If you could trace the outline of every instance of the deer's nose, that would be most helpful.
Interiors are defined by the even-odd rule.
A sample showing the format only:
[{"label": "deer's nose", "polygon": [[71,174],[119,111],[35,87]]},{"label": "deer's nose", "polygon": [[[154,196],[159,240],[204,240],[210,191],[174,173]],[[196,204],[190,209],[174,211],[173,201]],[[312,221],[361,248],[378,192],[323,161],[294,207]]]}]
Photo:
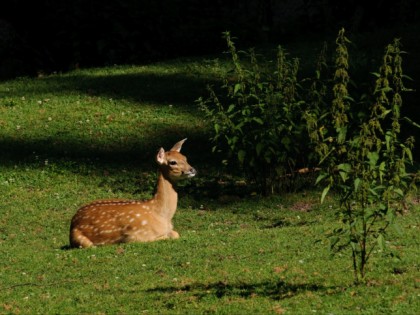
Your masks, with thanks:
[{"label": "deer's nose", "polygon": [[192,177],[196,175],[197,173],[197,171],[192,167],[191,167],[187,174],[189,177]]}]

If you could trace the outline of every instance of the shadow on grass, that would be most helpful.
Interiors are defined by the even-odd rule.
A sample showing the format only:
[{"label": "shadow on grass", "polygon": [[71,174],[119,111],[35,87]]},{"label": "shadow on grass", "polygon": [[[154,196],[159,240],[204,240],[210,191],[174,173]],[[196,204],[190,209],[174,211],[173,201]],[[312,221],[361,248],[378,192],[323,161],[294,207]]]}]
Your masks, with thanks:
[{"label": "shadow on grass", "polygon": [[28,94],[44,95],[48,94],[59,95],[74,95],[75,93],[92,97],[96,97],[111,98],[117,101],[121,99],[133,101],[133,106],[137,106],[136,102],[161,106],[167,104],[172,104],[184,107],[189,107],[201,96],[207,95],[206,88],[207,84],[212,84],[221,85],[215,79],[209,76],[195,72],[190,73],[181,71],[175,71],[175,73],[165,73],[165,70],[148,71],[148,73],[136,72],[133,70],[126,70],[132,72],[124,73],[118,73],[118,69],[116,70],[109,69],[109,73],[98,74],[94,72],[90,75],[83,72],[73,72],[68,75],[43,77],[33,81],[33,84],[28,84],[20,88],[18,97]]},{"label": "shadow on grass", "polygon": [[[207,95],[206,88],[207,84],[215,83],[215,78],[205,73],[201,66],[190,65],[186,62],[177,64],[158,65],[144,68],[138,67],[105,68],[91,71],[75,71],[65,75],[56,75],[39,78],[13,86],[4,93],[6,97],[12,99],[25,97],[37,99],[59,97],[73,98],[75,102],[78,95],[100,99],[114,99],[115,107],[124,106],[139,107],[143,105],[155,107],[157,111],[162,107],[174,104],[173,110],[187,111],[198,119],[204,119],[195,102],[199,97]],[[39,157],[63,157],[76,160],[90,158],[98,160],[103,163],[120,161],[137,163],[143,159],[147,162],[162,145],[166,148],[182,138],[188,138],[190,157],[201,157],[203,152],[212,152],[205,130],[199,130],[192,128],[188,121],[182,122],[176,126],[169,124],[163,115],[160,123],[147,124],[143,133],[139,135],[139,139],[130,139],[125,143],[118,143],[118,139],[112,143],[102,143],[93,137],[87,137],[83,139],[71,138],[72,135],[55,131],[53,135],[46,132],[42,139],[21,139],[17,137],[0,137],[0,162],[12,163],[24,160],[27,163],[34,151]],[[71,113],[71,105],[62,110]]]},{"label": "shadow on grass", "polygon": [[63,159],[79,163],[90,161],[100,167],[105,167],[109,164],[115,165],[120,164],[123,169],[130,165],[139,165],[153,168],[155,165],[155,155],[161,146],[168,151],[173,144],[183,138],[188,138],[188,142],[183,150],[191,162],[196,164],[207,161],[208,163],[211,152],[211,145],[208,140],[208,136],[203,133],[193,133],[187,128],[177,128],[176,130],[166,127],[154,132],[151,132],[149,136],[136,139],[128,139],[121,143],[117,141],[104,143],[99,142],[94,139],[64,139],[54,135],[48,136],[44,139],[18,139],[10,137],[4,137],[0,138],[0,162],[3,165],[13,165],[17,163],[36,164],[45,159]]},{"label": "shadow on grass", "polygon": [[[73,135],[54,131],[53,135],[47,132],[38,139],[23,139],[16,136],[6,136],[0,137],[0,162],[13,163],[22,161],[29,162],[34,155],[44,158],[68,158],[76,161],[88,158],[105,164],[109,162],[147,163],[161,146],[168,150],[173,143],[183,138],[189,138],[186,150],[191,160],[207,159],[211,152],[211,148],[206,131],[191,126],[188,121],[174,126],[165,120],[164,115],[160,123],[147,124],[143,133],[139,135],[138,139],[130,138],[122,142],[117,140],[104,143],[92,136],[81,139],[70,137]],[[130,100],[131,103],[124,102],[124,106],[141,106],[141,104],[150,104],[158,109],[169,104],[174,104],[182,111],[186,111],[203,119],[194,101],[205,93],[207,80],[181,74],[164,75],[136,73],[122,74],[109,74],[100,76],[80,74],[75,74],[67,76],[53,76],[34,80],[34,84],[28,84],[15,93],[12,88],[12,98],[28,94],[35,93],[42,97],[49,94],[58,95],[71,95],[75,93],[94,97],[113,98],[116,102],[115,106],[119,106],[118,99]],[[72,111],[68,107],[63,111]]]},{"label": "shadow on grass", "polygon": [[208,284],[195,283],[177,287],[178,286],[162,287],[147,290],[146,293],[178,293],[180,292],[189,293],[199,298],[210,295],[214,295],[218,298],[237,296],[244,298],[251,298],[257,296],[263,296],[275,300],[279,300],[293,297],[308,292],[326,292],[330,294],[342,289],[313,284],[290,284],[283,281],[266,281],[259,283],[244,283],[232,284],[223,282],[219,282]]}]

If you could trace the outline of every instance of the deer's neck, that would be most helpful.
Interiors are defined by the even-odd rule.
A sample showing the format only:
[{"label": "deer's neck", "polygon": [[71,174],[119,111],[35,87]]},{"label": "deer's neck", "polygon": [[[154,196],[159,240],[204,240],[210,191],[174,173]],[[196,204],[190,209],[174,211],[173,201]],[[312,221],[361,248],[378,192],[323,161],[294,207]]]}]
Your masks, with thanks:
[{"label": "deer's neck", "polygon": [[167,179],[161,171],[159,171],[157,186],[157,189],[153,199],[156,204],[156,212],[167,219],[171,220],[175,213],[177,208],[178,195],[173,184]]}]

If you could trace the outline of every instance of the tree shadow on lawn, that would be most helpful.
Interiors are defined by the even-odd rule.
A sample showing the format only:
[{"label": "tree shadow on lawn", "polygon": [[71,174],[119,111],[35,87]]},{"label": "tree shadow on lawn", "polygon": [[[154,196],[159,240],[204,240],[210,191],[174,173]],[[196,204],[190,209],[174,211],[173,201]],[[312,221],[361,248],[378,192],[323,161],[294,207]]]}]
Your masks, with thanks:
[{"label": "tree shadow on lawn", "polygon": [[156,106],[163,106],[168,104],[172,104],[186,108],[191,107],[200,96],[207,96],[206,88],[208,84],[222,85],[213,78],[197,73],[191,73],[179,72],[167,74],[156,72],[143,73],[139,72],[121,73],[107,73],[99,75],[74,72],[69,75],[59,76],[51,76],[38,79],[35,85],[29,85],[26,92],[24,87],[19,92],[19,98],[26,93],[33,93],[35,88],[37,94],[44,94],[63,95],[76,93],[92,97],[98,97],[111,98],[117,101],[120,99],[131,100],[136,107],[140,103],[152,104]]},{"label": "tree shadow on lawn", "polygon": [[93,139],[64,139],[57,135],[53,135],[38,139],[18,139],[11,137],[0,137],[0,162],[3,165],[13,165],[17,163],[29,164],[37,164],[45,159],[54,160],[58,160],[62,159],[72,161],[76,163],[82,163],[89,161],[100,167],[114,166],[120,164],[122,169],[132,165],[144,166],[152,170],[155,165],[155,155],[161,146],[168,151],[174,143],[184,138],[188,138],[188,142],[185,145],[183,152],[193,164],[201,164],[208,161],[211,154],[211,144],[204,133],[195,132],[186,128],[172,128],[168,125],[154,131],[150,131],[148,136],[137,139],[127,139],[123,143],[116,141],[105,143],[101,143]]},{"label": "tree shadow on lawn", "polygon": [[331,294],[341,290],[341,288],[335,287],[326,287],[322,285],[314,284],[290,284],[280,280],[281,281],[268,281],[257,283],[245,283],[231,284],[220,281],[215,283],[208,284],[196,283],[180,286],[160,287],[146,290],[147,293],[177,293],[184,292],[192,294],[198,298],[202,298],[209,295],[214,295],[219,299],[224,297],[237,296],[244,298],[252,298],[258,296],[263,296],[275,300],[280,300],[293,297],[308,292],[324,292]]},{"label": "tree shadow on lawn", "polygon": [[[13,98],[20,98],[24,96],[36,98],[72,95],[77,94],[95,98],[112,98],[118,107],[121,103],[125,106],[139,107],[143,104],[154,107],[158,110],[162,107],[174,104],[173,110],[187,111],[201,121],[203,116],[195,102],[200,96],[207,96],[206,88],[207,84],[216,84],[215,79],[208,75],[192,70],[178,69],[176,64],[172,69],[169,64],[168,69],[158,69],[145,72],[139,68],[109,70],[109,72],[90,74],[82,71],[60,76],[58,75],[43,77],[33,81],[33,84],[25,84],[7,93],[6,97]],[[87,158],[98,159],[104,163],[118,161],[132,162],[136,163],[143,158],[147,162],[162,145],[166,150],[174,143],[184,138],[188,138],[188,156],[201,158],[203,151],[211,153],[211,146],[208,139],[207,131],[187,124],[175,126],[165,120],[163,115],[161,123],[146,124],[144,134],[139,135],[139,139],[129,139],[127,143],[99,143],[93,136],[85,139],[72,139],[65,133],[62,137],[59,133],[52,135],[46,133],[44,138],[27,140],[16,137],[0,137],[0,162],[14,161],[18,162],[24,160],[34,152],[41,157],[63,157],[76,160]],[[131,103],[119,102],[128,99]]]}]

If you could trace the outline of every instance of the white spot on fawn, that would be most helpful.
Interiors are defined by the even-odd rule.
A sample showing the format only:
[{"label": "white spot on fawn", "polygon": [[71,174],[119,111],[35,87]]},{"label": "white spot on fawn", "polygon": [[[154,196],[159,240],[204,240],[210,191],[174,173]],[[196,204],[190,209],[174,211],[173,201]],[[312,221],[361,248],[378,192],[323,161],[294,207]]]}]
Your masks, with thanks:
[{"label": "white spot on fawn", "polygon": [[141,223],[143,225],[147,225],[148,221],[146,220],[142,220]]}]

